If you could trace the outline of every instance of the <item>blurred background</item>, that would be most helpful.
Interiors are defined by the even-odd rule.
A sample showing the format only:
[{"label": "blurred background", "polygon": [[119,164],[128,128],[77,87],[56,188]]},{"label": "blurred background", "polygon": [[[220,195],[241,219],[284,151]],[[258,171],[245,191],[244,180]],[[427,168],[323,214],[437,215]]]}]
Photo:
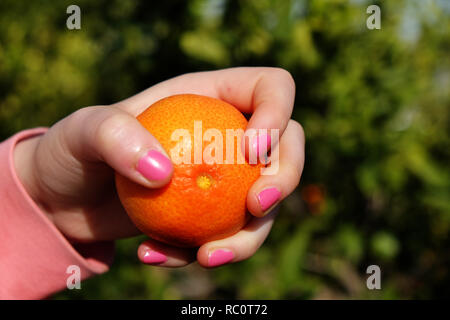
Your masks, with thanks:
[{"label": "blurred background", "polygon": [[[115,102],[168,78],[188,72],[238,66],[276,66],[288,69],[296,80],[297,93],[293,117],[304,126],[307,139],[305,168],[300,186],[283,204],[270,236],[256,255],[247,261],[207,271],[194,264],[184,268],[171,270],[141,265],[135,251],[142,237],[118,241],[116,260],[109,273],[85,281],[80,289],[56,294],[55,299],[216,299],[355,299],[420,299],[450,297],[450,169],[449,117],[450,103],[450,0],[399,0],[395,1],[355,0],[246,0],[142,1],[117,0],[81,1],[28,1],[0,0],[0,139],[5,139],[19,130],[36,126],[48,126],[81,107]],[[366,269],[371,263],[381,267],[381,290],[367,290]],[[81,7],[81,30],[68,31],[66,9],[71,3]],[[371,3],[381,7],[381,30],[368,30],[366,9]]]}]

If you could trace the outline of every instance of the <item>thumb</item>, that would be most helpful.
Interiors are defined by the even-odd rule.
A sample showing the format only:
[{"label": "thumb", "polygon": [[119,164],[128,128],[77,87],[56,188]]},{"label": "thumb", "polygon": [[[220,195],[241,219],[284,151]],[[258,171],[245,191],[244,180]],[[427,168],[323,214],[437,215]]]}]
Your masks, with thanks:
[{"label": "thumb", "polygon": [[151,188],[161,187],[168,183],[173,173],[173,166],[166,152],[156,139],[140,124],[136,118],[124,111],[115,107],[98,106],[80,109],[67,119],[67,125],[64,129],[66,137],[79,137],[75,139],[66,140],[71,151],[77,159],[88,161],[103,161],[120,174],[141,185]]}]

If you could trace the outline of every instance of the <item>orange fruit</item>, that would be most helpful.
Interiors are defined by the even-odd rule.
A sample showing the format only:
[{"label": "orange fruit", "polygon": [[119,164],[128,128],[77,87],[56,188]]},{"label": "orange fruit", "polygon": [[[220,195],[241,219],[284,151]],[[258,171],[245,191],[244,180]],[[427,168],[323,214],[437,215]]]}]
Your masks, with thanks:
[{"label": "orange fruit", "polygon": [[[233,158],[229,157],[230,163],[226,163],[227,129],[242,129],[242,134],[246,127],[248,121],[235,107],[223,101],[209,97],[191,94],[180,94],[159,100],[138,116],[138,120],[161,144],[174,163],[174,171],[172,179],[165,187],[158,189],[145,188],[116,173],[116,186],[121,202],[134,224],[145,234],[154,239],[180,247],[196,247],[210,241],[225,238],[239,231],[246,223],[250,216],[246,208],[246,198],[249,189],[259,176],[262,164],[250,165],[242,155],[241,146],[242,135],[234,136]],[[221,146],[223,163],[206,162],[204,157],[200,163],[195,163],[194,150],[200,150],[204,154],[205,150],[212,156],[220,155]],[[190,136],[190,140],[173,139],[172,134],[176,129],[186,129]],[[194,135],[194,121],[201,121],[202,132],[200,148]],[[222,135],[222,146],[216,141],[217,137],[208,140],[205,134],[209,128]],[[173,154],[189,159],[189,152],[191,163],[175,163]],[[213,142],[217,148],[211,147]]]}]

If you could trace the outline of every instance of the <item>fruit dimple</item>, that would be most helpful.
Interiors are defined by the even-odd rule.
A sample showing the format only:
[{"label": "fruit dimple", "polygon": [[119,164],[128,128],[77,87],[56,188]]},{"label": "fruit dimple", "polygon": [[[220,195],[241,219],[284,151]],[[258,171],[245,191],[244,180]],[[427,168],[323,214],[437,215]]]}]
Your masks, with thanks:
[{"label": "fruit dimple", "polygon": [[201,174],[197,176],[196,182],[198,187],[205,190],[209,189],[214,182],[211,176],[207,174]]}]

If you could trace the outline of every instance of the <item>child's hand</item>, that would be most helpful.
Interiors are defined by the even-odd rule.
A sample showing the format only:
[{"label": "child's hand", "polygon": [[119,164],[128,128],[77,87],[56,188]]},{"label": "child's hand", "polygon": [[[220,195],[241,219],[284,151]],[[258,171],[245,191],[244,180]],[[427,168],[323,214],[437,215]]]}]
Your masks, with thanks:
[{"label": "child's hand", "polygon": [[[186,74],[158,84],[134,96],[113,105],[83,108],[55,124],[45,135],[26,140],[18,144],[15,150],[15,161],[20,179],[31,196],[61,232],[72,242],[88,242],[114,239],[136,235],[140,233],[130,220],[121,205],[114,188],[114,170],[134,181],[149,188],[159,188],[169,182],[172,172],[172,165],[157,140],[139,124],[135,117],[151,104],[164,97],[182,93],[194,93],[213,97],[227,101],[246,113],[253,113],[247,128],[280,129],[280,141],[274,148],[279,148],[279,169],[277,174],[262,176],[255,182],[248,194],[247,205],[250,212],[255,216],[245,228],[231,237],[205,244],[197,251],[197,259],[202,266],[213,266],[245,259],[253,255],[266,238],[271,228],[275,213],[264,212],[291,193],[299,183],[304,161],[304,134],[301,126],[290,118],[294,102],[295,84],[288,72],[273,68],[233,68],[218,71]],[[195,259],[195,252],[189,249],[180,249],[149,239],[139,246],[138,255],[141,261],[171,267],[186,265]],[[140,166],[140,161],[152,149],[161,153],[143,161],[154,165]],[[274,189],[260,193],[269,187]]]}]

